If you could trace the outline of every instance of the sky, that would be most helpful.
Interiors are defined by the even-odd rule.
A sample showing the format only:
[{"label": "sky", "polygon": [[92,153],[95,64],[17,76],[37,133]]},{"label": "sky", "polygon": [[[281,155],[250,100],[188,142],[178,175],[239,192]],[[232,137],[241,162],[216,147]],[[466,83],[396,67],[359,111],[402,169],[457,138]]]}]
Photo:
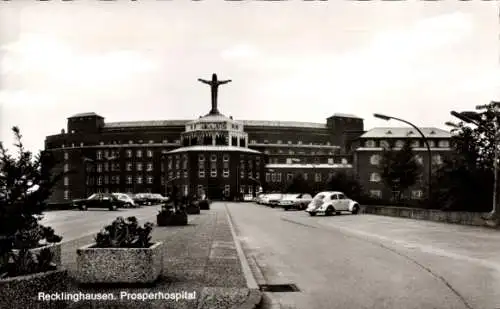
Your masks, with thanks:
[{"label": "sky", "polygon": [[373,113],[381,113],[405,119],[418,125],[445,128],[444,122],[451,120],[450,110],[473,110],[475,106],[500,98],[499,36],[497,1],[344,1],[228,2],[211,0],[199,1],[105,1],[77,0],[63,3],[55,2],[15,1],[0,3],[0,138],[9,148],[13,141],[10,127],[20,126],[26,147],[34,152],[43,149],[45,136],[57,134],[66,126],[67,117],[80,112],[97,112],[108,122],[197,118],[210,110],[210,86],[197,82],[198,78],[209,79],[213,73],[232,82],[219,88],[219,111],[236,119],[296,121],[325,123],[327,118],[335,113],[348,113],[364,118],[365,129],[380,126],[402,126],[399,122],[373,119]]}]

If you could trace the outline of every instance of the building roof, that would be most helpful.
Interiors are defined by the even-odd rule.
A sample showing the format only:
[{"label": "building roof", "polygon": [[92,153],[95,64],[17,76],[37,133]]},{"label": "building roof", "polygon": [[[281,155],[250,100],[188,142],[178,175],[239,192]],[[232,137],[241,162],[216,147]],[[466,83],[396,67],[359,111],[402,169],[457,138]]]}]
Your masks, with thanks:
[{"label": "building roof", "polygon": [[192,120],[156,120],[151,121],[140,121],[118,122],[111,122],[105,123],[105,128],[107,127],[111,128],[124,127],[153,127],[176,126],[184,126],[184,125]]},{"label": "building roof", "polygon": [[178,148],[167,153],[175,153],[191,151],[231,151],[246,152],[251,153],[260,154],[261,152],[251,149],[242,147],[230,146],[210,146],[198,145],[196,146],[190,146]]},{"label": "building roof", "polygon": [[[160,120],[140,121],[118,122],[111,122],[105,123],[105,128],[134,127],[152,127],[175,126],[183,126],[189,123],[193,123],[202,119],[207,119],[207,121],[216,120],[226,120],[231,119],[221,115],[225,118],[219,118],[218,119],[219,115],[210,115],[202,118],[186,120]],[[245,126],[259,126],[282,127],[314,128],[326,128],[326,124],[305,122],[281,121],[271,121],[249,120],[236,120],[237,123],[241,123]],[[217,117],[215,118],[205,118],[207,117]]]},{"label": "building roof", "polygon": [[340,113],[336,113],[332,115],[332,117],[336,117],[351,118],[361,119],[361,118],[357,116],[352,114]]},{"label": "building roof", "polygon": [[96,116],[102,118],[103,118],[103,117],[99,115],[94,112],[87,112],[83,113],[79,113],[74,115],[68,118],[86,117],[92,116]]},{"label": "building roof", "polygon": [[242,122],[244,126],[260,126],[283,127],[287,127],[310,128],[326,128],[326,124],[318,123],[305,122],[285,121],[276,121],[254,120],[240,120],[241,124]]},{"label": "building roof", "polygon": [[[369,130],[360,137],[361,138],[421,138],[421,137],[417,130],[411,127],[377,127]],[[433,127],[422,127],[424,128],[419,128],[426,137],[433,138],[451,138],[452,135],[447,131]]]}]

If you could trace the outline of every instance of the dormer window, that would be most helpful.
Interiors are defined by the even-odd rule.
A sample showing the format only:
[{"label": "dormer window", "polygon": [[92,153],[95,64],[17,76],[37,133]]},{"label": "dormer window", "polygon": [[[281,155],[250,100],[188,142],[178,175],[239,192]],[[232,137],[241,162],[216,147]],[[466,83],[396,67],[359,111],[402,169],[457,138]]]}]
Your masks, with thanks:
[{"label": "dormer window", "polygon": [[367,140],[365,143],[365,147],[370,148],[376,147],[375,146],[375,141],[371,140]]},{"label": "dormer window", "polygon": [[435,135],[437,133],[433,130],[428,134],[433,135]]},{"label": "dormer window", "polygon": [[389,135],[393,133],[391,132],[393,131],[389,130],[385,133]]},{"label": "dormer window", "polygon": [[389,148],[390,146],[388,141],[384,140],[380,141],[380,147],[385,148]]},{"label": "dormer window", "polygon": [[413,135],[414,133],[411,129],[409,132],[408,130],[407,136]]},{"label": "dormer window", "polygon": [[404,141],[400,140],[397,140],[395,144],[396,148],[402,148],[404,145]]}]

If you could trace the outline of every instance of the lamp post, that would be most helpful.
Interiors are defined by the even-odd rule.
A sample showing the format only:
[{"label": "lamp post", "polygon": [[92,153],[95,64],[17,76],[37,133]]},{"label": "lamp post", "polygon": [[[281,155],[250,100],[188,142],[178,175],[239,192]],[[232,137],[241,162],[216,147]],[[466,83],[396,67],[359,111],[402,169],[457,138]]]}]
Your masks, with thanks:
[{"label": "lamp post", "polygon": [[[500,146],[500,117],[499,119],[500,114],[497,110],[493,119],[494,128],[493,132],[492,130],[482,125],[479,121],[481,117],[477,112],[472,111],[460,112],[452,111],[451,115],[467,123],[475,125],[493,136],[495,141],[494,146],[494,153],[493,170],[494,174],[493,193],[492,209],[490,213],[491,218],[497,217],[497,202],[499,198],[498,195],[499,183],[498,185],[499,177],[499,167],[500,149],[499,144]],[[500,107],[500,102],[497,102],[496,108]],[[478,106],[479,109],[483,106]]]},{"label": "lamp post", "polygon": [[428,199],[430,202],[432,191],[432,154],[430,146],[427,138],[419,128],[415,125],[405,120],[398,118],[381,114],[374,113],[374,117],[384,120],[388,121],[392,119],[393,120],[399,121],[409,125],[415,129],[420,134],[427,149],[428,159]]}]

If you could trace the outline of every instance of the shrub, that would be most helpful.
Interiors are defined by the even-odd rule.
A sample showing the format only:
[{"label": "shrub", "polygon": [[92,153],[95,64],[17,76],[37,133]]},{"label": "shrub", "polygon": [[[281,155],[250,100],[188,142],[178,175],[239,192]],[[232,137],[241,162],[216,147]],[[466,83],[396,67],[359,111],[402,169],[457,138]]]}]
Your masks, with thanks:
[{"label": "shrub", "polygon": [[119,217],[109,225],[96,235],[95,240],[96,243],[95,248],[149,248],[152,244],[151,239],[151,235],[154,225],[153,223],[149,222],[145,223],[143,227],[139,225],[136,217],[130,217],[126,219]]},{"label": "shrub", "polygon": [[15,253],[11,251],[2,255],[3,263],[0,264],[0,278],[14,277],[49,271],[58,269],[57,267],[53,262],[54,254],[47,248],[43,249],[37,254],[34,253],[25,248]]}]

